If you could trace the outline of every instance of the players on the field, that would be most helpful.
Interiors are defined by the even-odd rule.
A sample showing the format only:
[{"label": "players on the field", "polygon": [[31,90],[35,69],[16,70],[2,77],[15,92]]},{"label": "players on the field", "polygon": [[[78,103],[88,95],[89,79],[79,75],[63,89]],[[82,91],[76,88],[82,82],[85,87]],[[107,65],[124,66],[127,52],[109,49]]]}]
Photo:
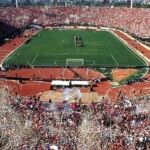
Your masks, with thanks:
[{"label": "players on the field", "polygon": [[74,36],[74,41],[75,47],[83,47],[83,43],[81,37],[79,36]]}]

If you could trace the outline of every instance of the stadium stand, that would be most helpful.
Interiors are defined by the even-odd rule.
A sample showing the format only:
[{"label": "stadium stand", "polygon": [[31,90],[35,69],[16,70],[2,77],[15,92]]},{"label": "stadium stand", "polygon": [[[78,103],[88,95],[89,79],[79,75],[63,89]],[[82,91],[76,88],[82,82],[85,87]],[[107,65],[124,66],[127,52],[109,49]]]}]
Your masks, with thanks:
[{"label": "stadium stand", "polygon": [[[35,149],[42,150],[49,149],[55,146],[55,148],[68,150],[73,149],[78,150],[86,148],[90,150],[90,149],[105,150],[103,149],[116,150],[121,150],[126,149],[137,150],[141,149],[143,150],[147,150],[150,148],[149,119],[150,97],[149,95],[141,97],[136,97],[132,99],[127,98],[120,95],[120,99],[117,103],[112,103],[106,98],[102,101],[98,103],[93,102],[89,105],[73,103],[68,104],[64,102],[65,103],[53,103],[50,99],[47,103],[39,101],[39,97],[32,96],[28,97],[10,96],[7,89],[0,89],[0,111],[4,113],[1,116],[0,122],[1,126],[0,130],[2,134],[1,137],[1,147],[5,148],[18,149]],[[9,129],[6,129],[5,124],[9,125]],[[6,136],[8,138],[6,142],[5,140]],[[12,120],[10,123],[10,119]]]},{"label": "stadium stand", "polygon": [[[20,68],[15,66],[15,71],[11,67],[7,71],[0,70],[0,149],[25,150],[23,149],[48,150],[52,149],[73,150],[123,150],[127,149],[132,150],[150,150],[150,87],[150,75],[147,73],[147,80],[117,87],[112,89],[109,81],[100,82],[104,75],[93,70],[88,70],[88,74],[85,68],[75,68],[71,69],[57,68],[42,69],[32,68]],[[17,30],[28,26],[33,23],[45,27],[67,25],[81,25],[113,28],[122,30],[138,37],[150,37],[150,9],[136,8],[131,9],[127,8],[91,7],[52,7],[48,8],[42,7],[29,7],[16,8],[10,7],[0,7],[0,39],[4,39],[8,35]],[[54,103],[52,98],[45,102],[40,99],[41,93],[50,89],[51,87],[49,80],[56,79],[71,80],[79,77],[82,79],[93,80],[96,86],[90,91],[85,91],[94,93],[95,89],[100,94],[104,94],[98,103],[92,101],[88,104],[82,103],[82,98],[78,103],[77,101],[69,102],[63,101]],[[6,55],[14,50],[29,38],[23,37],[16,37],[0,47],[0,62],[6,57]],[[129,39],[119,31],[116,31],[116,34],[135,46],[133,41]],[[31,37],[36,31],[28,30]],[[148,55],[144,48],[142,52],[146,55]],[[1,51],[5,48],[6,54]],[[42,83],[43,80],[48,80],[48,82]],[[21,81],[22,77],[23,78],[28,80]],[[136,49],[139,51],[142,49]],[[12,78],[14,80],[8,80]]]},{"label": "stadium stand", "polygon": [[150,35],[150,29],[149,31],[150,25],[150,9],[136,8],[131,9],[127,8],[120,8],[98,7],[51,7],[47,8],[43,7],[29,7],[16,8],[10,7],[5,7],[7,8],[1,7],[0,10],[0,20],[5,23],[7,22],[8,24],[13,26],[17,28],[20,28],[28,25],[32,23],[33,23],[47,27],[57,25],[55,26],[64,25],[72,25],[88,25],[108,27],[117,28],[125,31],[135,35],[135,36],[142,37],[149,37]]}]

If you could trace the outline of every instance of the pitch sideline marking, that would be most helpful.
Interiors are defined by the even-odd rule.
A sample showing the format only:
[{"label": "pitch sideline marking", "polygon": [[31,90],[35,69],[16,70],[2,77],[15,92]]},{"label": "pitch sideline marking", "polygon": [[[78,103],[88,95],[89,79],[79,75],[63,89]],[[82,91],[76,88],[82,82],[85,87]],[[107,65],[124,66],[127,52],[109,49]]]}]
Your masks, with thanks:
[{"label": "pitch sideline marking", "polygon": [[[17,51],[17,49],[18,49],[23,46],[28,39],[27,39],[24,41],[17,47],[9,53],[4,57],[3,58],[0,63],[0,67],[2,67],[2,65],[7,58]],[[42,30],[40,30],[34,33],[33,32],[33,36],[32,37],[40,32]]]},{"label": "pitch sideline marking", "polygon": [[146,64],[148,63],[144,60],[146,59],[142,59],[144,58],[138,53],[138,51],[131,46],[124,40],[115,33],[113,32],[109,32],[113,35],[114,35],[115,38],[122,43],[124,47],[126,47],[129,52],[133,55],[141,62]]},{"label": "pitch sideline marking", "polygon": [[[120,41],[125,45],[123,46],[126,46],[128,51],[135,56],[143,63],[144,63],[148,66],[149,59],[145,56],[144,55],[142,56],[140,52],[135,49],[135,48],[130,45],[122,38],[112,31],[110,33],[114,35],[114,37]],[[148,67],[147,70],[143,76],[141,77],[144,77],[148,72]]]}]

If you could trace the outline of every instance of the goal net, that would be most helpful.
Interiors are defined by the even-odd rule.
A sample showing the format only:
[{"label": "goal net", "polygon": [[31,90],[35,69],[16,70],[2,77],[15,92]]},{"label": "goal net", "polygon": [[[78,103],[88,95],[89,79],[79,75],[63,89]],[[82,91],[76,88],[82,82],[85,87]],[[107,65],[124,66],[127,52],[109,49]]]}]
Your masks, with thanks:
[{"label": "goal net", "polygon": [[66,59],[66,66],[75,67],[84,66],[84,59],[72,59],[68,58],[70,59]]}]

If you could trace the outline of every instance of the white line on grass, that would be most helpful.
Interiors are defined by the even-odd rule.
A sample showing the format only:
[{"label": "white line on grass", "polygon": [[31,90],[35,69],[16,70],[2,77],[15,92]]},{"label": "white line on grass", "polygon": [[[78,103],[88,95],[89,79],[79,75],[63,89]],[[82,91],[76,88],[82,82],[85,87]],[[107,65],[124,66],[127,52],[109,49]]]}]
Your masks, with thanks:
[{"label": "white line on grass", "polygon": [[29,66],[31,67],[31,65],[28,60],[26,61]]},{"label": "white line on grass", "polygon": [[81,52],[74,54],[76,53],[70,52],[72,53],[51,53],[51,55],[58,55],[56,56],[65,55],[90,55],[91,56],[92,55],[105,56],[107,55],[97,54],[99,53],[81,53]]},{"label": "white line on grass", "polygon": [[124,47],[126,47],[127,50],[141,62],[145,64],[146,63],[147,64],[146,60],[145,62],[145,57],[143,60],[143,57],[139,54],[141,53],[137,53],[139,52],[131,46],[124,40],[115,33],[111,31],[110,33],[113,35],[114,35],[115,38],[122,43]]},{"label": "white line on grass", "polygon": [[58,64],[56,63],[58,62],[62,62],[66,60],[55,60],[54,63],[56,65],[60,65]]},{"label": "white line on grass", "polygon": [[34,58],[32,62],[30,63],[33,64],[39,55],[38,53]]},{"label": "white line on grass", "polygon": [[84,59],[85,62],[90,62],[88,63],[89,65],[92,61],[93,65],[97,64],[95,62],[95,60],[88,60]]},{"label": "white line on grass", "polygon": [[119,65],[117,61],[112,54],[111,57],[112,57],[116,64],[117,65]]},{"label": "white line on grass", "polygon": [[[25,42],[29,39],[27,39],[16,48],[9,53],[2,59],[0,63],[0,67],[2,67],[2,65],[6,59],[7,58],[12,54],[16,52],[17,48],[18,49],[25,44]],[[32,37],[40,32],[42,30],[37,31],[39,32],[34,33]]]}]

